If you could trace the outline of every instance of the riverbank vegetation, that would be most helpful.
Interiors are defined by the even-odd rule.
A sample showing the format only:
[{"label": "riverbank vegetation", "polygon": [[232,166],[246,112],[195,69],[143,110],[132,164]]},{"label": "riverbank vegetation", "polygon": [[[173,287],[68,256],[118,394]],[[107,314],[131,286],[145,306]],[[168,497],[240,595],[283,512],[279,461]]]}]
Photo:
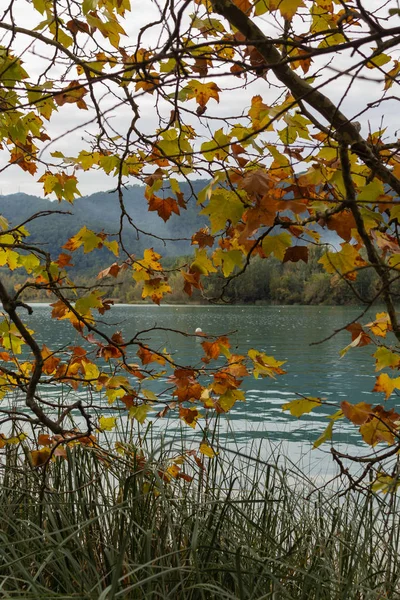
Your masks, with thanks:
[{"label": "riverbank vegetation", "polygon": [[[379,278],[369,269],[360,270],[356,281],[350,283],[339,276],[333,277],[325,271],[320,261],[325,251],[321,246],[310,246],[308,250],[308,262],[284,263],[272,257],[264,261],[259,257],[253,260],[245,271],[236,277],[226,287],[226,281],[220,274],[213,274],[204,280],[203,289],[194,289],[190,297],[185,291],[185,279],[183,273],[187,264],[194,259],[190,256],[164,258],[163,264],[165,269],[170,272],[169,281],[171,291],[165,299],[165,303],[196,304],[206,303],[210,301],[247,304],[264,304],[347,305],[367,303],[374,300],[379,290]],[[108,277],[101,280],[106,297],[110,298],[119,303],[143,303],[142,293],[143,284],[132,281],[130,273],[122,273],[118,278]],[[99,283],[95,269],[80,270],[75,280],[78,285],[95,285]],[[28,287],[23,297],[28,301],[49,301],[49,295],[43,290]],[[11,290],[22,283],[23,278],[17,273],[8,277],[8,286]],[[400,295],[400,285],[397,281],[393,286],[393,292]],[[232,272],[238,274],[239,268]]]},{"label": "riverbank vegetation", "polygon": [[210,462],[204,463],[192,481],[168,476],[173,453],[168,445],[159,446],[143,458],[143,450],[127,444],[122,457],[113,450],[75,448],[69,452],[67,461],[59,457],[40,472],[28,469],[24,458],[10,446],[1,474],[0,501],[0,564],[2,597],[41,600],[68,599],[109,599],[250,600],[254,599],[311,600],[376,600],[395,598],[400,593],[399,500],[391,494],[377,498],[373,494],[349,493],[343,499],[328,489],[323,491],[292,467],[278,468],[273,457],[264,462],[255,454],[253,458],[222,452]]}]

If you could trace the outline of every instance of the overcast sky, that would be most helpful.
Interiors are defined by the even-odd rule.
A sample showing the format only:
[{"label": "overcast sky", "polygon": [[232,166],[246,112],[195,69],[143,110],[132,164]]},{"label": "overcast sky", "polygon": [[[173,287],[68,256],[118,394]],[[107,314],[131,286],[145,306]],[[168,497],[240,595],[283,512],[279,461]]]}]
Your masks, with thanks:
[{"label": "overcast sky", "polygon": [[[76,155],[80,149],[88,147],[83,140],[89,138],[90,133],[96,133],[96,125],[86,123],[93,117],[93,111],[78,110],[75,105],[63,106],[58,114],[54,113],[48,132],[53,140],[46,150],[42,158],[47,158],[50,152],[58,150],[67,155]],[[379,81],[356,80],[349,91],[346,90],[351,78],[343,77],[328,86],[329,95],[333,101],[337,102],[343,99],[341,108],[351,120],[368,103],[378,99],[382,93],[382,74],[375,70],[366,72],[368,77]],[[273,102],[277,95],[276,90],[270,89],[266,81],[258,80],[255,84],[221,96],[220,105],[211,100],[206,115],[211,116],[224,116],[227,112],[239,115],[249,109],[252,95],[260,94],[267,103]],[[16,166],[11,166],[0,173],[0,194],[8,194],[20,191],[34,195],[43,196],[42,184],[36,182],[41,173],[33,177]],[[159,12],[152,0],[144,0],[139,4],[132,2],[133,10],[124,24],[125,29],[130,36],[121,40],[122,45],[134,44],[139,28],[156,18]],[[393,133],[398,123],[398,101],[386,101],[381,108],[369,110],[367,114],[357,118],[362,124],[362,133],[367,136],[369,127],[374,131],[380,127],[383,112],[384,126],[388,126],[388,133]],[[26,49],[29,41],[26,36],[18,38],[13,47],[19,52],[25,50],[23,58],[28,73],[40,74],[43,69],[44,60],[40,55],[49,51],[39,43],[35,43]],[[112,189],[115,185],[115,181],[101,172],[86,172],[79,171],[79,188],[82,194],[89,194],[96,191]],[[146,93],[139,100],[141,111],[141,117],[138,124],[141,130],[148,133],[154,131],[158,125],[156,112],[154,108],[155,97]],[[20,26],[33,29],[40,20],[40,15],[32,10],[31,3],[24,0],[15,0],[14,7],[15,22]],[[347,55],[336,55],[330,65],[316,80],[316,85],[324,78],[334,77],[335,70],[344,70],[360,58]],[[132,119],[130,110],[125,107],[120,107],[111,113],[112,117],[111,122],[116,131],[124,133]],[[160,29],[154,28],[147,37],[143,45],[149,47],[155,41]],[[232,77],[221,83],[236,87],[242,84],[241,80]],[[275,34],[269,17],[264,18],[264,30]],[[389,7],[397,6],[397,0],[392,0],[388,3],[381,2],[386,15]],[[205,120],[196,118],[192,123],[196,130],[201,130],[201,124]],[[2,154],[1,169],[5,167],[8,160],[7,152]],[[377,7],[377,0],[368,0],[363,4]],[[396,96],[398,92],[395,84],[390,92],[390,96]],[[110,99],[107,106],[111,106],[115,99]],[[393,17],[396,21],[397,26],[400,22],[399,17]],[[396,58],[400,59],[398,52],[392,53]],[[69,74],[71,79],[77,78],[75,74]],[[136,183],[133,178],[129,183]],[[193,110],[196,105],[193,100]],[[171,107],[165,107],[166,112]]]}]

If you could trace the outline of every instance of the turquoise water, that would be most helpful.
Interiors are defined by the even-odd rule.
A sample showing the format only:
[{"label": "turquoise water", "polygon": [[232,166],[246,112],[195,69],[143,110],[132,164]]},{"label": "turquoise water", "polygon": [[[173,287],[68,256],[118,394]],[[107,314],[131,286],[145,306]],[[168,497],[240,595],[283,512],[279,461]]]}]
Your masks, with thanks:
[{"label": "turquoise water", "polygon": [[[339,351],[350,342],[350,333],[341,332],[322,344],[315,344],[356,318],[363,310],[356,307],[254,306],[178,306],[118,305],[105,318],[128,339],[141,331],[156,327],[167,328],[171,331],[157,330],[144,333],[139,337],[153,348],[161,350],[166,348],[180,365],[199,365],[203,351],[198,338],[181,336],[178,331],[192,334],[198,326],[204,333],[216,335],[228,333],[234,353],[244,354],[251,348],[255,348],[286,362],[287,374],[273,379],[259,379],[249,378],[242,383],[246,393],[246,403],[238,402],[230,413],[220,418],[220,444],[248,452],[252,443],[265,456],[272,452],[282,454],[310,469],[328,471],[332,469],[328,442],[318,450],[312,451],[312,443],[322,432],[328,423],[327,416],[337,409],[341,401],[382,403],[382,394],[372,393],[375,379],[372,346],[352,350],[344,358],[340,358]],[[78,342],[74,332],[67,322],[53,323],[50,318],[50,306],[34,305],[34,312],[29,321],[40,341],[53,349]],[[280,409],[283,403],[297,398],[296,394],[324,397],[336,407],[322,407],[298,420]],[[362,445],[356,428],[350,423],[339,421],[335,429],[334,442],[343,450],[362,452]],[[154,434],[181,435],[181,423],[175,418],[155,419],[156,409],[152,419]],[[153,383],[153,389],[158,392],[168,388],[166,380]],[[189,443],[196,435],[191,428],[184,426],[184,433]],[[364,318],[364,322],[372,319],[373,313]],[[167,390],[163,396],[164,401],[169,399]]]}]

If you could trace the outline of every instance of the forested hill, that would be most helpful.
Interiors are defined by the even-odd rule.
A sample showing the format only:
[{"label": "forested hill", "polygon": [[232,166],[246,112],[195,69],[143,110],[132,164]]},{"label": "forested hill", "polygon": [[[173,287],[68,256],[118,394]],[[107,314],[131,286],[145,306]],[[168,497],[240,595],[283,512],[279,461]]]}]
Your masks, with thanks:
[{"label": "forested hill", "polygon": [[[63,244],[85,225],[97,233],[104,231],[110,234],[116,233],[119,228],[120,211],[117,194],[113,192],[99,192],[88,196],[76,199],[72,205],[64,201],[59,203],[20,193],[0,197],[0,212],[14,227],[38,212],[52,210],[68,212],[72,214],[54,214],[31,221],[27,226],[31,235],[30,241],[42,244],[53,255],[58,255]],[[180,210],[180,216],[173,214],[165,224],[156,212],[148,211],[148,203],[144,196],[144,187],[136,185],[125,190],[124,199],[126,209],[136,227],[161,238],[190,238],[191,233],[207,224],[206,217],[198,215],[199,210],[192,192],[196,195],[206,185],[207,181],[197,180],[192,183],[192,191],[187,183],[181,183],[181,189],[187,202],[187,210]],[[124,241],[130,252],[138,254],[146,247],[152,247],[157,251],[162,251],[163,256],[175,256],[192,253],[191,239],[175,242],[167,241],[165,245],[157,238],[140,234],[139,240],[136,233],[126,222]],[[74,262],[78,270],[94,268],[110,260],[110,253],[105,250],[87,255],[77,252],[74,256]]]}]

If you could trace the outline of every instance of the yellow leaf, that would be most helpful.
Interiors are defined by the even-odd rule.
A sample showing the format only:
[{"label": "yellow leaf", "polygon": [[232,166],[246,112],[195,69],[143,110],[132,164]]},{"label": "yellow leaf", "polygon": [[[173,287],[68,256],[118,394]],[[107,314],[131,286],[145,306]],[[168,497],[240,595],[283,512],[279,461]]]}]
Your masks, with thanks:
[{"label": "yellow leaf", "polygon": [[108,389],[106,390],[106,394],[107,400],[109,405],[113,404],[117,399],[122,397],[126,394],[125,390],[121,389]]},{"label": "yellow leaf", "polygon": [[238,195],[238,192],[234,192],[229,190],[217,189],[216,191],[212,192],[209,204],[199,213],[202,214],[209,215],[211,226],[211,233],[214,234],[220,230],[225,228],[227,221],[230,221],[232,225],[236,225],[243,215],[245,208],[244,204]]},{"label": "yellow leaf", "polygon": [[218,271],[214,266],[212,262],[209,258],[207,254],[207,250],[205,249],[200,250],[196,249],[195,254],[195,258],[194,262],[190,266],[191,271],[199,273],[203,275],[207,275],[210,273],[214,273]]},{"label": "yellow leaf", "polygon": [[377,492],[381,492],[385,494],[388,493],[392,493],[396,492],[400,485],[400,481],[397,477],[395,478],[388,475],[382,472],[378,472],[375,480],[371,487],[372,491]]},{"label": "yellow leaf", "polygon": [[303,399],[294,400],[284,404],[281,409],[285,411],[289,410],[292,415],[296,417],[302,416],[303,414],[311,412],[315,407],[321,406],[321,398],[308,397]]},{"label": "yellow leaf", "polygon": [[116,425],[117,418],[115,417],[107,417],[101,416],[99,420],[99,429],[105,431],[110,431],[114,429]]},{"label": "yellow leaf", "polygon": [[327,252],[318,262],[322,264],[328,273],[338,273],[348,280],[355,280],[357,275],[357,268],[366,264],[355,247],[348,243],[341,244],[342,249],[338,252]]},{"label": "yellow leaf", "polygon": [[141,424],[143,424],[146,418],[148,413],[151,409],[150,405],[144,404],[140,404],[142,405],[131,407],[129,410],[129,418],[134,418]]},{"label": "yellow leaf", "polygon": [[392,329],[389,315],[385,312],[377,313],[375,321],[367,324],[366,326],[370,328],[373,334],[380,337],[386,337],[387,332]]},{"label": "yellow leaf", "polygon": [[254,349],[249,349],[248,354],[249,358],[253,361],[254,369],[253,373],[255,378],[258,379],[259,376],[263,377],[267,376],[273,378],[277,375],[283,374],[286,372],[280,368],[287,361],[278,361],[273,357],[268,356],[264,353],[258,351]]},{"label": "yellow leaf", "polygon": [[222,266],[222,270],[225,278],[227,277],[234,271],[235,267],[242,267],[244,256],[241,250],[237,250],[223,251],[220,247],[213,253],[213,261],[216,266]]},{"label": "yellow leaf", "polygon": [[203,442],[202,444],[201,442],[199,449],[200,453],[210,458],[211,458],[215,457],[218,453],[214,451],[212,447],[207,444],[208,443]]},{"label": "yellow leaf", "polygon": [[100,374],[100,372],[96,364],[92,363],[84,363],[85,379],[88,380],[97,380]]},{"label": "yellow leaf", "polygon": [[202,83],[196,80],[192,80],[184,90],[185,95],[187,99],[195,98],[199,105],[203,107],[207,104],[210,98],[212,98],[219,102],[219,94],[220,90],[217,85],[213,82],[206,83]]},{"label": "yellow leaf", "polygon": [[324,431],[314,443],[313,446],[314,449],[319,447],[321,444],[330,439],[332,439],[332,435],[333,425],[335,421],[344,417],[343,410],[339,410],[330,417],[329,416],[330,422]]},{"label": "yellow leaf", "polygon": [[237,401],[245,401],[245,395],[243,390],[232,390],[228,389],[224,394],[219,397],[218,402],[219,406],[221,407],[224,412],[229,412],[236,402]]},{"label": "yellow leaf", "polygon": [[400,389],[400,377],[394,378],[396,379],[392,379],[385,373],[378,376],[374,387],[372,391],[379,392],[385,392],[385,399],[387,400],[390,396],[393,393],[394,389]]},{"label": "yellow leaf", "polygon": [[157,402],[158,400],[158,398],[156,394],[150,390],[146,389],[142,389],[142,395],[147,399],[153,402]]},{"label": "yellow leaf", "polygon": [[45,465],[48,461],[51,454],[51,448],[47,447],[35,451],[31,451],[30,455],[31,457],[32,464],[36,467]]}]

